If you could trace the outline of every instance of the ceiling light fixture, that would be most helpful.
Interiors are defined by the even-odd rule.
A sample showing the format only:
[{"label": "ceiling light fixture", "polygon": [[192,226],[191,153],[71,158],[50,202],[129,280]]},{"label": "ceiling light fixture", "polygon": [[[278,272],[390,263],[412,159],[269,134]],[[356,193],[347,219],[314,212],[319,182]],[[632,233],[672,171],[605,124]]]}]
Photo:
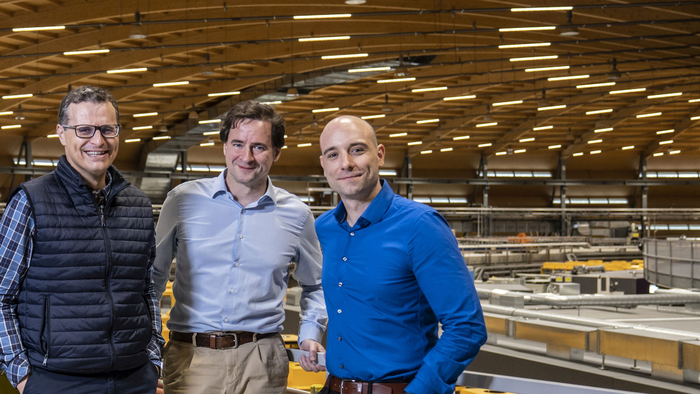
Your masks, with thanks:
[{"label": "ceiling light fixture", "polygon": [[514,151],[515,154],[524,153],[526,152],[526,149],[519,149]]},{"label": "ceiling light fixture", "polygon": [[479,148],[488,147],[492,146],[492,143],[482,143],[484,144],[479,144],[478,146]]},{"label": "ceiling light fixture", "polygon": [[630,93],[641,92],[646,91],[646,88],[631,88],[633,89],[616,90],[610,91],[609,94],[623,94]]},{"label": "ceiling light fixture", "polygon": [[133,127],[133,130],[146,130],[151,129],[154,127],[152,126],[136,126],[138,127]]},{"label": "ceiling light fixture", "polygon": [[319,113],[330,112],[339,111],[340,108],[339,107],[336,107],[332,108],[328,108],[316,109],[312,110],[312,113]]},{"label": "ceiling light fixture", "polygon": [[573,76],[553,77],[548,78],[548,81],[557,81],[570,80],[581,79],[585,79],[590,77],[590,75],[571,75]]},{"label": "ceiling light fixture", "polygon": [[635,148],[635,146],[633,145],[631,146],[626,146],[622,147],[622,150],[630,150]]},{"label": "ceiling light fixture", "polygon": [[511,12],[526,12],[547,11],[569,11],[573,9],[573,7],[571,6],[556,6],[554,7],[531,7],[515,8],[511,8]]},{"label": "ceiling light fixture", "polygon": [[547,149],[558,149],[562,147],[562,145],[551,145],[547,147],[549,148]]},{"label": "ceiling light fixture", "polygon": [[156,140],[167,140],[171,139],[171,136],[156,136],[158,137],[154,137],[151,139]]},{"label": "ceiling light fixture", "polygon": [[508,60],[511,62],[529,61],[542,60],[549,60],[558,59],[558,55],[547,55],[545,56],[538,56],[528,57],[512,58]]},{"label": "ceiling light fixture", "polygon": [[650,95],[646,97],[649,99],[654,99],[671,97],[675,97],[683,95],[683,93],[681,92],[677,92],[673,93],[668,93],[664,94]]},{"label": "ceiling light fixture", "polygon": [[665,140],[667,141],[663,141],[659,142],[659,145],[664,145],[671,144],[675,141],[671,140]]},{"label": "ceiling light fixture", "polygon": [[305,143],[301,144],[298,144],[297,147],[301,148],[305,147],[309,147],[312,146],[312,143]]},{"label": "ceiling light fixture", "polygon": [[414,141],[416,142],[410,142],[406,144],[409,146],[421,145],[423,141]]},{"label": "ceiling light fixture", "polygon": [[3,99],[16,99],[29,98],[33,97],[33,94],[20,94],[16,95],[10,95],[2,96]]},{"label": "ceiling light fixture", "polygon": [[499,45],[498,48],[501,49],[510,49],[521,48],[538,47],[542,47],[549,46],[552,44],[549,42],[543,42],[541,43],[533,43],[519,44]]},{"label": "ceiling light fixture", "polygon": [[604,83],[585,84],[576,86],[577,89],[581,89],[592,88],[609,86],[613,86],[617,83],[613,82],[602,82]]},{"label": "ceiling light fixture", "polygon": [[315,37],[299,38],[298,41],[301,42],[308,42],[327,41],[348,40],[352,37],[349,36],[332,36],[328,37]]},{"label": "ceiling light fixture", "polygon": [[438,87],[426,88],[412,89],[412,93],[428,92],[435,91],[441,91],[449,89],[445,86],[446,87]]},{"label": "ceiling light fixture", "polygon": [[48,138],[58,138],[58,134],[51,134],[49,135],[45,136]]},{"label": "ceiling light fixture", "polygon": [[240,93],[240,91],[232,91],[230,92],[212,93],[208,94],[208,97],[229,96],[230,95],[239,95]]},{"label": "ceiling light fixture", "polygon": [[383,118],[387,115],[383,114],[378,114],[380,115],[376,115],[362,116],[361,119],[365,120],[374,119]]},{"label": "ceiling light fixture", "polygon": [[497,106],[514,105],[521,104],[524,102],[521,100],[517,100],[515,101],[500,102],[494,103],[493,102],[492,106]]},{"label": "ceiling light fixture", "polygon": [[199,146],[201,147],[213,146],[216,144],[212,141],[209,142],[204,143],[200,143]]},{"label": "ceiling light fixture", "polygon": [[147,113],[141,113],[133,114],[133,117],[137,118],[142,117],[157,116],[158,114],[158,112],[149,112]]},{"label": "ceiling light fixture", "polygon": [[12,31],[15,32],[28,32],[37,31],[58,30],[63,30],[67,27],[65,26],[45,26],[41,27],[37,27],[17,28],[13,28]]},{"label": "ceiling light fixture", "polygon": [[339,18],[348,18],[352,16],[352,14],[323,14],[321,15],[307,15],[293,16],[293,19],[297,20],[312,19],[318,19]]},{"label": "ceiling light fixture", "polygon": [[473,99],[477,97],[474,95],[465,95],[463,96],[458,96],[446,97],[442,99],[445,101],[461,100],[468,99]]},{"label": "ceiling light fixture", "polygon": [[119,69],[107,70],[106,73],[109,74],[128,73],[140,72],[144,72],[148,69],[144,67],[145,68],[139,68],[123,69]]},{"label": "ceiling light fixture", "polygon": [[456,141],[459,140],[465,140],[470,138],[470,136],[468,135],[464,135],[466,136],[461,136],[455,137],[452,139]]},{"label": "ceiling light fixture", "polygon": [[260,102],[260,104],[269,105],[273,105],[282,104],[282,101],[269,101],[267,102]]},{"label": "ceiling light fixture", "polygon": [[590,140],[589,139],[588,144],[594,144],[601,143],[604,141],[601,139],[598,139],[594,140]]},{"label": "ceiling light fixture", "polygon": [[212,119],[208,120],[202,120],[198,121],[198,124],[209,124],[220,123],[221,121],[221,119]]},{"label": "ceiling light fixture", "polygon": [[218,131],[209,131],[211,132],[207,132],[201,133],[205,136],[213,135],[217,135],[221,133]]},{"label": "ceiling light fixture", "polygon": [[136,10],[135,15],[134,24],[131,29],[130,33],[129,38],[136,39],[143,39],[147,37],[142,30],[140,19],[140,13]]},{"label": "ceiling light fixture", "polygon": [[67,56],[76,55],[84,55],[95,54],[108,53],[111,51],[108,49],[99,49],[97,50],[91,50],[75,51],[71,51],[63,52],[63,54]]},{"label": "ceiling light fixture", "polygon": [[700,120],[700,116],[694,116],[696,117],[691,117],[690,120]]},{"label": "ceiling light fixture", "polygon": [[572,20],[572,10],[568,10],[566,15],[567,15],[567,23],[559,27],[560,33],[560,35],[566,37],[570,37],[575,36],[579,34],[577,27],[573,25]]},{"label": "ceiling light fixture", "polygon": [[622,78],[622,74],[617,69],[617,62],[616,58],[613,58],[612,63],[612,69],[607,75],[607,79],[610,80],[619,80]]},{"label": "ceiling light fixture", "polygon": [[417,79],[414,77],[409,77],[405,78],[398,78],[390,79],[378,80],[377,83],[387,83],[406,82],[414,81]]},{"label": "ceiling light fixture", "polygon": [[656,132],[657,135],[667,134],[672,133],[676,130],[673,129],[669,129],[665,130],[661,130]]},{"label": "ceiling light fixture", "polygon": [[612,127],[610,127],[608,128],[595,129],[594,132],[595,133],[602,133],[606,132],[613,131],[614,128]]},{"label": "ceiling light fixture", "polygon": [[389,137],[392,138],[407,136],[407,133],[397,133],[393,134],[390,134]]},{"label": "ceiling light fixture", "polygon": [[356,54],[352,54],[334,55],[329,55],[320,57],[324,60],[342,59],[349,58],[357,58],[368,57],[368,53],[360,53]]},{"label": "ceiling light fixture", "polygon": [[370,72],[387,71],[391,70],[391,67],[386,66],[388,67],[373,67],[369,68],[349,69],[348,72],[351,73],[359,73]]},{"label": "ceiling light fixture", "polygon": [[416,121],[417,124],[437,123],[438,122],[441,120],[438,118],[434,118],[436,119],[431,119]]},{"label": "ceiling light fixture", "polygon": [[453,148],[449,147],[451,148],[444,148],[440,149],[440,152],[448,152],[453,151]]},{"label": "ceiling light fixture", "polygon": [[541,26],[537,27],[527,27],[505,28],[499,28],[499,32],[511,32],[532,31],[538,31],[555,30],[557,26]]},{"label": "ceiling light fixture", "polygon": [[692,99],[688,100],[689,103],[693,103],[700,102],[700,98],[696,99]]},{"label": "ceiling light fixture", "polygon": [[420,152],[422,154],[430,154],[434,152],[431,150],[425,150]]},{"label": "ceiling light fixture", "polygon": [[140,138],[137,138],[133,139],[127,139],[123,142],[128,143],[140,142],[141,140]]},{"label": "ceiling light fixture", "polygon": [[588,152],[592,155],[597,154],[599,154],[603,151],[599,150],[595,150],[590,152]]},{"label": "ceiling light fixture", "polygon": [[570,66],[551,66],[553,67],[549,67],[533,68],[525,69],[525,72],[536,72],[551,71],[562,70],[566,70],[570,69]]},{"label": "ceiling light fixture", "polygon": [[665,154],[662,152],[656,152],[658,153],[654,153],[653,156],[656,157],[662,156]]},{"label": "ceiling light fixture", "polygon": [[15,129],[23,127],[20,125],[6,125],[1,127],[1,129],[5,130],[8,129]]},{"label": "ceiling light fixture", "polygon": [[535,138],[533,137],[529,138],[520,139],[519,142],[522,143],[531,142],[535,141]]},{"label": "ceiling light fixture", "polygon": [[671,150],[673,151],[669,151],[669,155],[673,155],[681,153],[681,150]]},{"label": "ceiling light fixture", "polygon": [[0,112],[0,116],[9,115],[13,114],[13,111],[2,111],[4,112]]},{"label": "ceiling light fixture", "polygon": [[584,114],[588,115],[591,115],[607,113],[613,112],[613,109],[605,109],[601,110],[588,111]]},{"label": "ceiling light fixture", "polygon": [[507,151],[498,151],[500,152],[496,152],[495,155],[498,156],[506,155],[507,153]]},{"label": "ceiling light fixture", "polygon": [[635,117],[637,118],[642,118],[653,117],[662,115],[662,112],[656,112],[654,113],[640,114]]},{"label": "ceiling light fixture", "polygon": [[584,153],[582,152],[577,152],[573,154],[574,157],[583,156]]},{"label": "ceiling light fixture", "polygon": [[494,126],[498,124],[497,122],[492,122],[488,123],[484,123],[478,124],[475,126],[478,128],[483,127],[487,127]]},{"label": "ceiling light fixture", "polygon": [[175,86],[188,85],[189,83],[189,81],[179,81],[177,82],[157,83],[153,84],[153,87],[162,87]]},{"label": "ceiling light fixture", "polygon": [[538,110],[539,111],[545,111],[550,110],[563,109],[567,107],[566,105],[556,105],[554,106],[539,107]]},{"label": "ceiling light fixture", "polygon": [[547,126],[534,127],[533,130],[533,131],[537,131],[544,130],[552,129],[554,127],[551,125]]}]

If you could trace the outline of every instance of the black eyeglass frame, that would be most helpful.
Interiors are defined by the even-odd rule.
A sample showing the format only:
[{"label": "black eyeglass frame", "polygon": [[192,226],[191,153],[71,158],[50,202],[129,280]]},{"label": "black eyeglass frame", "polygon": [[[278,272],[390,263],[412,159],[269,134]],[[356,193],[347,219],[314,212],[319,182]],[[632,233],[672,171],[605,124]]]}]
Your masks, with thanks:
[{"label": "black eyeglass frame", "polygon": [[[121,125],[119,124],[107,124],[99,126],[92,125],[86,124],[74,125],[76,126],[58,124],[65,129],[71,129],[69,128],[75,129],[76,137],[85,139],[89,139],[94,137],[95,133],[99,130],[103,138],[114,138],[118,137],[120,131]],[[92,127],[93,129],[92,133],[89,137],[85,136],[78,135],[77,130],[78,127]],[[104,134],[102,128],[108,126],[116,128],[116,134],[112,136],[112,135],[108,136]]]}]

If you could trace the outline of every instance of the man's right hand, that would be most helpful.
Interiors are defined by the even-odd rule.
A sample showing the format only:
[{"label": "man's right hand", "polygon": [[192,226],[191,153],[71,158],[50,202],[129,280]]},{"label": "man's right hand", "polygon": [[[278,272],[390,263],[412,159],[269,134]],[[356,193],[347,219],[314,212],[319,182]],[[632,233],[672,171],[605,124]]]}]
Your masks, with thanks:
[{"label": "man's right hand", "polygon": [[17,387],[16,387],[20,394],[22,394],[24,391],[25,386],[27,381],[28,375],[27,375],[18,383]]}]

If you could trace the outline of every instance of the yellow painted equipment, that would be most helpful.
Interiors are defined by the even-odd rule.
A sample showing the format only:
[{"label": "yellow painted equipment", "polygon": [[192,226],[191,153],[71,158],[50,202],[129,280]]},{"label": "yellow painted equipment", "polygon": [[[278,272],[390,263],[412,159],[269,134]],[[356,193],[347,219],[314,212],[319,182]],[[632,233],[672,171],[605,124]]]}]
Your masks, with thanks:
[{"label": "yellow painted equipment", "polygon": [[574,267],[581,266],[604,266],[606,271],[640,270],[644,268],[643,260],[633,260],[629,262],[622,260],[616,260],[608,262],[605,262],[601,260],[589,260],[587,261],[550,262],[543,263],[541,270],[542,274],[556,273],[561,272],[569,272],[573,271]]}]

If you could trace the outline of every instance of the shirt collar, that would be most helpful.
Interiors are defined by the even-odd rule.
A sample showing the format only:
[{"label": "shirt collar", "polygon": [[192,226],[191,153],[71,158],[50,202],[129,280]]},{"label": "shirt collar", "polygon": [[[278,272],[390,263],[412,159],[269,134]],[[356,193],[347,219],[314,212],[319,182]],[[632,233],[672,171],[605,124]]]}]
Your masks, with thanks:
[{"label": "shirt collar", "polygon": [[[211,197],[214,198],[222,194],[226,194],[228,190],[226,183],[226,177],[227,169],[224,169],[217,177],[214,182],[214,186],[211,191]],[[267,201],[271,202],[272,204],[277,205],[277,195],[274,187],[269,176],[267,178],[267,185],[266,192],[260,198],[257,204],[261,204]]]},{"label": "shirt collar", "polygon": [[[385,180],[380,179],[381,189],[357,221],[355,226],[365,227],[373,223],[376,223],[380,221],[391,204],[395,193]],[[343,203],[341,202],[336,209],[334,215],[337,221],[341,224],[346,218],[346,210]]]}]

